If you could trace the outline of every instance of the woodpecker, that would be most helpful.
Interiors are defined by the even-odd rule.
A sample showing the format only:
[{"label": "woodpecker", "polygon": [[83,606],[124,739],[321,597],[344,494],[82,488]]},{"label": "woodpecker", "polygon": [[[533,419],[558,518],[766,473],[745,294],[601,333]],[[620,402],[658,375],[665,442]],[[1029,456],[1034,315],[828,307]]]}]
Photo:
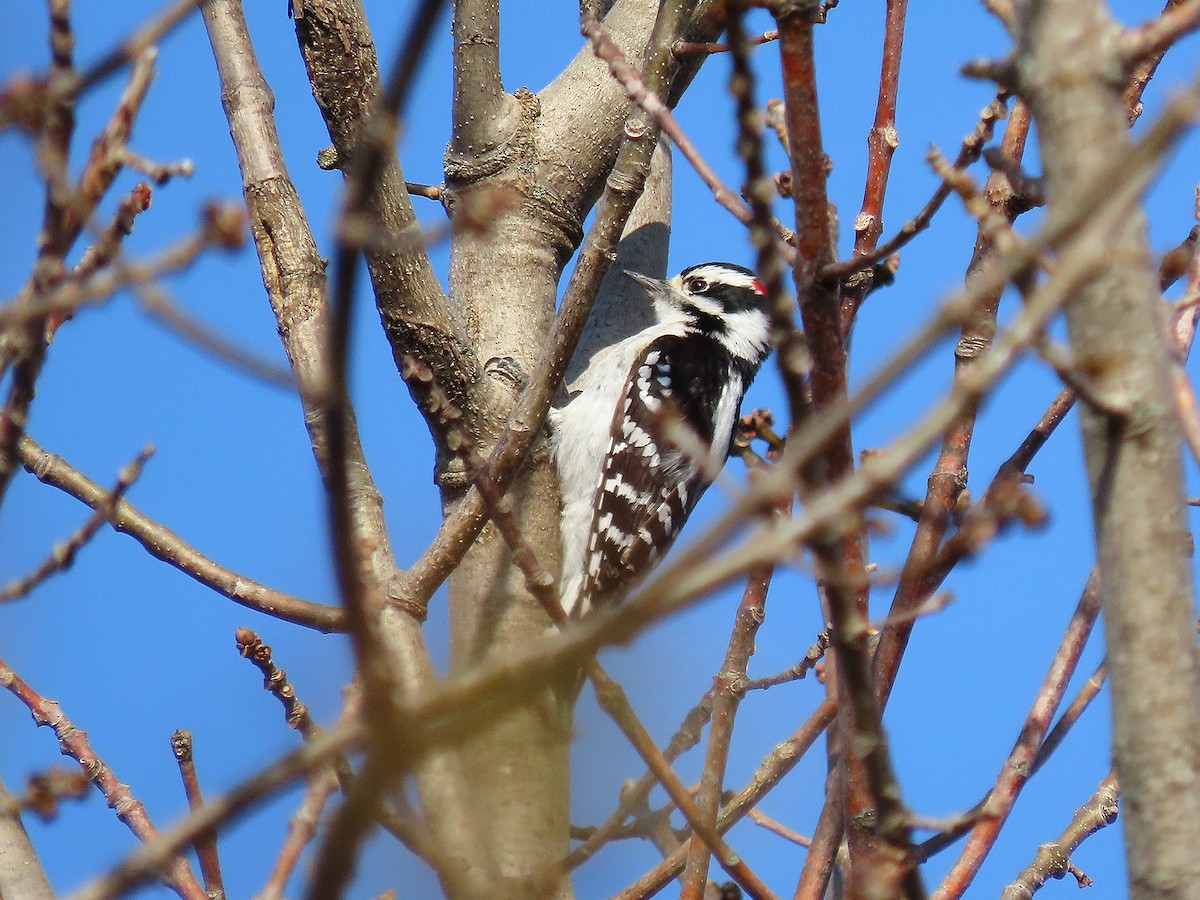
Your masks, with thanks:
[{"label": "woodpecker", "polygon": [[562,605],[570,617],[581,617],[594,608],[619,601],[668,550],[699,498],[724,464],[744,394],[770,349],[764,287],[750,270],[730,263],[712,262],[691,266],[667,282],[626,271],[653,303],[655,323],[597,354],[571,388],[568,403],[551,413],[551,440],[562,493]]}]

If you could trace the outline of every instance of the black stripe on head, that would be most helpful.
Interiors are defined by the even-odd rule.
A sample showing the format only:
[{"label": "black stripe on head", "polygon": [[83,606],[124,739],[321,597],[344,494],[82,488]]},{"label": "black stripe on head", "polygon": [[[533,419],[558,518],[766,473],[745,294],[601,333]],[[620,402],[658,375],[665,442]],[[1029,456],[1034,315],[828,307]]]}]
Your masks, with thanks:
[{"label": "black stripe on head", "polygon": [[723,262],[710,262],[687,267],[678,277],[685,293],[710,299],[720,303],[726,311],[735,312],[760,307],[765,297],[765,289],[753,271],[739,265]]}]

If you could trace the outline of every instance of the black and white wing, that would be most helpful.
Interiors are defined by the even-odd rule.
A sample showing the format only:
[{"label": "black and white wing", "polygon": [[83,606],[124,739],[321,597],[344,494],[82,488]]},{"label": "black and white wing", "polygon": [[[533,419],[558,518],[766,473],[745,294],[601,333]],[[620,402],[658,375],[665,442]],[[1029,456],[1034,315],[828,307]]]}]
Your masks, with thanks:
[{"label": "black and white wing", "polygon": [[696,461],[667,438],[668,423],[675,421],[689,430],[718,463],[724,460],[743,391],[741,375],[731,372],[728,354],[715,342],[667,334],[650,343],[632,365],[624,396],[613,418],[587,550],[583,595],[594,605],[617,599],[668,550],[709,481],[705,473],[709,461]]}]

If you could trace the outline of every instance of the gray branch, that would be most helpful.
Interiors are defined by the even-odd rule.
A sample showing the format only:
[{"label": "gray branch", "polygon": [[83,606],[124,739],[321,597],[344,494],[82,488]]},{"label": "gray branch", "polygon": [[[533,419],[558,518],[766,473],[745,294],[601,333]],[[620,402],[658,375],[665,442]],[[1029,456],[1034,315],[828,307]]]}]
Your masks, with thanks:
[{"label": "gray branch", "polygon": [[[379,312],[398,370],[404,354],[410,354],[429,364],[456,405],[471,414],[478,406],[476,386],[482,367],[465,339],[461,320],[440,286],[425,250],[417,218],[397,159],[390,157],[369,196],[370,223],[357,223],[385,236],[385,240],[365,242],[364,250]],[[369,137],[367,126],[382,92],[376,48],[361,4],[355,0],[304,0],[302,14],[296,17],[296,33],[314,94],[336,152],[337,166],[345,173],[351,172]]]},{"label": "gray branch", "polygon": [[[213,0],[203,9],[222,81],[225,107],[243,175],[245,194],[264,278],[286,350],[295,372],[316,459],[328,486],[331,464],[321,408],[327,381],[328,312],[324,268],[299,198],[286,170],[272,113],[272,97],[258,66],[247,33],[240,0]],[[413,767],[427,822],[449,858],[461,861],[453,870],[438,872],[451,897],[460,891],[478,895],[491,880],[486,855],[480,854],[479,819],[473,814],[458,754],[442,747],[425,754]],[[350,403],[341,403],[346,412],[346,453],[356,546],[367,548],[369,575],[379,589],[396,575],[396,565],[383,514],[383,501],[367,466]],[[385,611],[379,628],[386,651],[386,664],[407,697],[423,693],[437,680],[419,619],[393,608]],[[306,14],[312,15],[313,6],[305,3]]]},{"label": "gray branch", "polygon": [[[1101,393],[1131,411],[1120,419],[1088,405],[1081,408],[1081,425],[1093,504],[1108,657],[1112,683],[1114,761],[1127,802],[1123,820],[1132,897],[1190,897],[1200,874],[1200,710],[1194,633],[1195,611],[1178,425],[1170,383],[1170,354],[1160,316],[1158,291],[1142,210],[1136,204],[1097,215],[1059,249],[1062,254],[1089,243],[1110,265],[1099,266],[1068,302],[1067,317],[1073,355]],[[1120,32],[1101,0],[1034,0],[1018,5],[1019,87],[1033,111],[1043,159],[1050,217],[1102,179],[1109,161],[1128,148],[1127,112],[1120,96]]]},{"label": "gray branch", "polygon": [[46,874],[22,824],[16,799],[0,781],[0,896],[17,900],[53,900],[55,895]]}]

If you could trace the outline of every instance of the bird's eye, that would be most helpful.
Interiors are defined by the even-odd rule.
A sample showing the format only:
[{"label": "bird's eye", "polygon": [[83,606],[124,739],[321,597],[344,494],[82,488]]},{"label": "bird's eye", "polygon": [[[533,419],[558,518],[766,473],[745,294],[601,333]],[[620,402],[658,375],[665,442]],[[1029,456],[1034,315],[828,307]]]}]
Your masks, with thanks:
[{"label": "bird's eye", "polygon": [[685,282],[685,286],[690,293],[697,294],[702,293],[707,289],[708,285],[706,280],[699,277],[691,277]]}]

